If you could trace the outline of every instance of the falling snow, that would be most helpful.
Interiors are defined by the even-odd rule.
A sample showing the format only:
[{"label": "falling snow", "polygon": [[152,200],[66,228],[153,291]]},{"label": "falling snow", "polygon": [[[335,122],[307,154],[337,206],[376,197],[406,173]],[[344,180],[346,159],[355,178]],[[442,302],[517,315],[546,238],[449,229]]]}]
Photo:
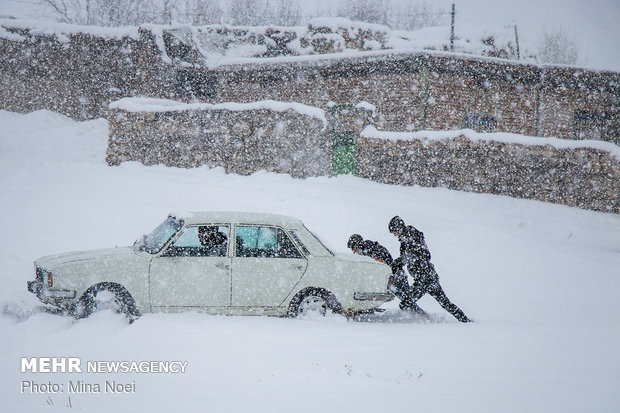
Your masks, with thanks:
[{"label": "falling snow", "polygon": [[[4,276],[0,297],[1,411],[116,410],[167,412],[172,410],[248,412],[414,410],[435,412],[612,411],[620,404],[619,333],[620,203],[620,58],[617,5],[566,1],[495,2],[456,0],[455,37],[450,35],[451,1],[406,3],[393,0],[262,0],[146,2],[4,0],[0,5],[0,223],[3,231],[0,261]],[[300,218],[335,254],[344,254],[352,232],[378,241],[395,254],[400,246],[386,226],[396,213],[424,232],[444,289],[475,322],[461,326],[427,296],[418,302],[431,316],[427,321],[399,309],[397,300],[383,305],[384,312],[350,319],[336,314],[296,318],[222,317],[190,311],[177,314],[146,314],[131,323],[108,309],[81,320],[45,310],[25,286],[34,276],[32,260],[51,254],[128,245],[162,221],[170,212],[228,210],[277,213]],[[55,374],[19,373],[20,357],[78,357],[84,360],[186,362],[187,370],[179,374]],[[22,392],[24,383],[63,383],[71,394]],[[74,389],[94,388],[117,382],[135,391],[122,395],[95,394]]]}]

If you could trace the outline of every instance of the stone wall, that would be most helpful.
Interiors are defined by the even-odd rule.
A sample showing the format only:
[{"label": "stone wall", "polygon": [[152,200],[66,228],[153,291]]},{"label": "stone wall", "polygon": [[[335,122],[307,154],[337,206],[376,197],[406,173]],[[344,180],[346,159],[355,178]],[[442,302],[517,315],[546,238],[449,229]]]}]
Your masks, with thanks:
[{"label": "stone wall", "polygon": [[[552,136],[567,139],[600,139],[620,144],[620,73],[586,70],[579,68],[542,66],[498,59],[437,52],[375,50],[322,57],[318,55],[270,59],[248,59],[242,64],[214,65],[212,59],[237,49],[265,50],[263,56],[323,53],[322,49],[311,45],[316,36],[340,36],[346,49],[365,50],[367,42],[380,50],[388,47],[382,31],[372,25],[367,31],[360,25],[341,29],[311,24],[308,28],[271,29],[210,26],[195,29],[164,26],[99,30],[95,28],[65,25],[30,27],[31,22],[0,20],[0,108],[23,112],[48,108],[80,120],[101,117],[110,102],[126,96],[145,96],[209,102],[253,102],[267,99],[298,102],[328,110],[330,102],[356,104],[365,100],[376,107],[375,125],[383,130],[401,131],[461,129],[465,127],[480,131],[500,131],[539,136]],[[307,37],[307,48],[287,48]]]},{"label": "stone wall", "polygon": [[147,165],[163,164],[169,166],[190,168],[204,165],[210,167],[223,167],[226,172],[246,175],[260,170],[289,174],[295,177],[329,175],[331,167],[331,138],[323,118],[300,113],[292,109],[284,111],[265,108],[240,108],[232,110],[213,108],[206,108],[168,111],[161,109],[154,111],[128,111],[120,109],[110,110],[107,116],[111,128],[106,159],[110,165],[117,165],[125,161],[137,161]]},{"label": "stone wall", "polygon": [[324,53],[353,48],[366,51],[371,43],[376,47],[385,47],[384,33],[364,30],[365,24],[357,23],[338,32],[343,47],[322,40],[335,38],[319,26],[299,27],[233,27],[220,25],[196,27],[148,25],[144,27],[105,28],[5,19],[0,19],[0,109],[20,112],[27,112],[44,109],[55,111],[79,120],[102,117],[110,102],[129,96],[141,96],[213,102],[217,81],[208,68],[213,63],[209,59],[219,59],[227,55],[270,56]]},{"label": "stone wall", "polygon": [[541,146],[483,140],[471,140],[464,136],[449,139],[431,140],[421,138],[401,140],[392,140],[362,137],[358,140],[357,155],[357,174],[361,177],[384,183],[412,186],[441,187],[457,190],[504,195],[518,198],[533,199],[603,212],[620,213],[620,160],[606,151],[588,147],[564,149],[549,145]]},{"label": "stone wall", "polygon": [[181,60],[175,57],[180,47],[167,32],[157,33],[145,28],[131,28],[119,30],[109,29],[103,33],[98,33],[95,28],[83,27],[84,33],[77,26],[62,25],[53,33],[38,29],[32,29],[4,24],[0,30],[5,32],[0,37],[0,105],[2,109],[18,112],[27,112],[44,109],[55,111],[79,120],[102,117],[110,102],[125,96],[151,96],[165,98],[179,97],[178,74]]},{"label": "stone wall", "polygon": [[[336,104],[368,102],[374,106],[374,124],[386,131],[443,130],[469,128],[572,139],[599,139],[620,144],[620,74],[565,67],[547,67],[446,53],[378,51],[340,57],[311,56],[261,60],[209,69],[196,49],[183,42],[183,36],[156,27],[123,29],[118,32],[68,26],[49,32],[3,21],[0,30],[0,108],[20,112],[48,109],[81,119],[107,116],[111,130],[107,159],[111,165],[130,160],[148,164],[163,164],[183,167],[222,166],[229,172],[245,174],[260,170],[288,173],[296,177],[331,174],[332,137],[326,119],[301,112],[254,108],[240,110],[216,109],[136,111],[107,109],[109,103],[123,96],[146,96],[189,100],[198,98],[214,102],[254,102],[266,99],[302,103],[326,112]],[[535,199],[618,213],[618,160],[596,149],[555,149],[541,145],[519,147],[515,144],[466,142],[461,139],[421,144],[410,141],[397,142],[361,138],[358,143],[357,174],[380,182],[443,187]]]},{"label": "stone wall", "polygon": [[[474,129],[480,131],[510,132],[535,136],[552,136],[566,139],[583,138],[583,134],[575,134],[575,119],[578,114],[583,113],[592,120],[584,123],[590,129],[604,129],[603,133],[584,132],[591,138],[620,143],[620,74],[613,72],[598,72],[575,68],[540,66],[500,60],[428,52],[394,53],[383,51],[370,54],[325,59],[249,62],[243,65],[222,66],[214,70],[218,79],[216,100],[247,102],[264,99],[288,100],[293,99],[308,105],[325,108],[329,101],[355,104],[362,101],[371,102],[377,109],[376,126],[381,129],[394,131]],[[487,123],[490,130],[483,129]]]},{"label": "stone wall", "polygon": [[[556,136],[571,139],[599,139],[614,142],[620,146],[620,74],[611,72],[601,72],[593,76],[591,72],[585,71],[577,68],[559,67],[547,67],[544,73],[545,87],[542,91],[540,136]],[[583,134],[575,133],[576,116],[585,115],[584,121],[594,127],[583,129]]]},{"label": "stone wall", "polygon": [[[538,200],[598,211],[620,214],[620,150],[612,144],[599,142],[569,143],[557,139],[549,140],[555,144],[545,144],[542,138],[511,137],[502,133],[495,141],[491,135],[477,134],[475,140],[466,136],[424,138],[418,134],[379,132],[372,127],[365,129],[357,139],[355,157],[356,175],[378,182],[398,185],[436,187]],[[188,168],[201,166],[220,167],[231,173],[250,174],[261,170],[289,174],[296,177],[327,176],[331,174],[332,128],[320,109],[300,105],[269,101],[246,104],[194,105],[167,101],[151,100],[129,99],[123,99],[121,104],[113,104],[107,116],[111,127],[106,161],[113,166],[125,161],[137,161],[147,165],[161,164]],[[339,115],[354,116],[339,123],[344,130],[358,131],[367,121],[368,110],[350,107]]]}]

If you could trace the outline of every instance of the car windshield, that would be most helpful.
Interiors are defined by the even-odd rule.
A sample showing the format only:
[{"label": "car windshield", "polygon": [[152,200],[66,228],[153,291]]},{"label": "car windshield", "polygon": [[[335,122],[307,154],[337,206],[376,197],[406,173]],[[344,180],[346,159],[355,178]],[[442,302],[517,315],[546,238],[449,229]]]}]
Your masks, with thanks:
[{"label": "car windshield", "polygon": [[183,225],[183,220],[177,219],[173,216],[170,216],[149,234],[145,235],[134,244],[134,247],[152,254],[157,254],[166,243]]}]

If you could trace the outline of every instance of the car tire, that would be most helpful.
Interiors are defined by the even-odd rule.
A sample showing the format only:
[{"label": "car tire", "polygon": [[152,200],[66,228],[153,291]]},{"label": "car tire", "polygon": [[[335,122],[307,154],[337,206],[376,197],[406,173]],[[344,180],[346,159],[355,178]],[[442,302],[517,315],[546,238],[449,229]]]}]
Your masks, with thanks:
[{"label": "car tire", "polygon": [[73,307],[73,314],[78,319],[86,318],[98,311],[110,309],[120,314],[124,314],[131,323],[140,316],[140,314],[133,299],[127,290],[123,287],[117,284],[111,283],[102,283],[89,288],[81,297],[77,304]]},{"label": "car tire", "polygon": [[295,295],[289,304],[288,313],[288,317],[297,317],[312,313],[324,316],[330,312],[338,314],[342,313],[342,306],[338,301],[334,294],[323,288],[308,287]]}]

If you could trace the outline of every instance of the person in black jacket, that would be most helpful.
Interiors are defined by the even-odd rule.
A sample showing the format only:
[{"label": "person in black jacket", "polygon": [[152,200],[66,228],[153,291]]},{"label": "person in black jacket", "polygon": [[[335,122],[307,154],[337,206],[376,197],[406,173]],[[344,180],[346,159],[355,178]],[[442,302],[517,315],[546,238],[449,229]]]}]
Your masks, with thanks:
[{"label": "person in black jacket", "polygon": [[400,258],[393,260],[392,256],[386,248],[376,241],[364,240],[362,236],[358,234],[352,234],[349,239],[347,245],[355,254],[367,256],[390,266],[392,271],[392,275],[389,280],[388,287],[396,296],[400,301],[400,308],[411,310],[427,318],[428,316],[409,296],[410,288],[406,274],[402,268],[403,266]]},{"label": "person in black jacket", "polygon": [[401,303],[405,307],[409,306],[413,309],[415,304],[423,295],[427,293],[437,300],[440,305],[451,314],[460,322],[467,322],[471,321],[459,308],[448,299],[439,282],[439,277],[431,261],[431,255],[424,238],[424,234],[412,226],[407,226],[399,216],[395,216],[389,221],[388,230],[400,240],[400,266],[406,266],[409,273],[414,279],[414,282],[405,298]]},{"label": "person in black jacket", "polygon": [[227,236],[220,232],[217,226],[200,226],[198,229],[198,237],[201,244],[204,249],[205,256],[225,256],[227,248]]},{"label": "person in black jacket", "polygon": [[391,266],[393,262],[392,256],[387,249],[377,242],[369,240],[364,240],[362,236],[358,234],[352,234],[349,239],[347,245],[355,254],[367,256],[385,264]]}]

